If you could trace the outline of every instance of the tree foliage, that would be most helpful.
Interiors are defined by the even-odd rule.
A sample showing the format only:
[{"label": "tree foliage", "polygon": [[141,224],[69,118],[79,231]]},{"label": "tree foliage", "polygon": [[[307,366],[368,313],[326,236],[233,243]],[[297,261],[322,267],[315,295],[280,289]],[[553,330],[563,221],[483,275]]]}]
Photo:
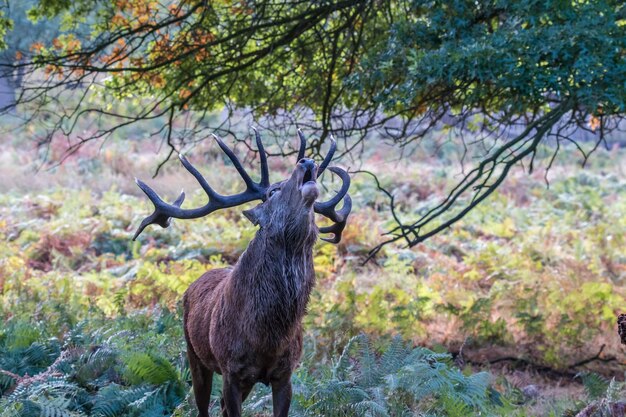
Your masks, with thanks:
[{"label": "tree foliage", "polygon": [[[412,246],[450,226],[495,191],[515,165],[525,164],[532,172],[538,152],[549,153],[548,170],[562,146],[576,146],[585,160],[618,126],[626,107],[625,83],[626,7],[620,0],[563,1],[443,0],[326,1],[304,2],[295,0],[244,2],[116,0],[42,0],[29,13],[34,20],[61,16],[67,32],[48,43],[38,42],[31,60],[17,66],[33,75],[18,102],[38,109],[53,103],[54,111],[45,111],[48,125],[46,144],[57,131],[76,138],[71,150],[89,140],[101,138],[138,121],[157,118],[163,122],[155,132],[161,134],[173,152],[216,131],[242,133],[231,125],[243,113],[269,130],[285,133],[293,124],[319,133],[311,146],[317,151],[332,132],[345,140],[345,152],[355,152],[371,132],[403,147],[437,129],[452,127],[463,146],[475,145],[472,152],[481,158],[444,200],[425,214],[406,221],[395,214],[393,196],[389,193],[395,224],[386,242],[402,240]],[[76,135],[85,119],[106,117],[106,125],[84,136]],[[229,108],[228,116],[216,122],[209,112]],[[591,144],[582,143],[580,131],[587,131]],[[82,87],[68,99],[67,87]],[[118,101],[133,99],[130,107],[117,106]],[[175,128],[176,119],[185,119],[184,128]],[[90,34],[78,34],[86,26]],[[43,81],[38,70],[47,74]]]},{"label": "tree foliage", "polygon": [[27,67],[18,65],[27,61],[31,51],[31,47],[42,39],[51,39],[57,37],[60,32],[60,20],[56,18],[34,22],[28,17],[28,11],[38,4],[35,0],[23,0],[23,1],[7,3],[4,8],[0,7],[0,109],[5,107],[12,108],[15,104],[15,96],[22,83]]}]

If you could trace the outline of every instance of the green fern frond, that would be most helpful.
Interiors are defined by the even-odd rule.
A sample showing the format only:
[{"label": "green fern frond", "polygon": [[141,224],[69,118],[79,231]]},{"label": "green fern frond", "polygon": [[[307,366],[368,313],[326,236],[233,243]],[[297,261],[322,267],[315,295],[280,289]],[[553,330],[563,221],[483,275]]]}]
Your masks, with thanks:
[{"label": "green fern frond", "polygon": [[472,407],[479,407],[484,404],[487,400],[490,375],[484,372],[474,374],[468,377],[464,377],[461,372],[457,372],[463,379],[454,386],[454,393],[457,398],[465,404]]},{"label": "green fern frond", "polygon": [[398,336],[394,337],[381,356],[380,361],[381,374],[387,375],[395,373],[406,363],[405,361],[411,350],[406,345],[404,341]]},{"label": "green fern frond", "polygon": [[369,400],[366,400],[351,404],[346,408],[353,413],[351,415],[357,416],[378,417],[388,417],[389,414],[385,406],[374,401]]},{"label": "green fern frond", "polygon": [[71,399],[63,397],[56,397],[51,399],[45,398],[39,399],[38,403],[40,407],[40,417],[73,417],[84,416],[83,412],[70,410]]},{"label": "green fern frond", "polygon": [[93,348],[88,352],[84,353],[78,361],[75,377],[81,382],[86,383],[90,381],[98,379],[104,372],[111,371],[116,364],[119,352],[112,348],[111,346],[101,345]]},{"label": "green fern frond", "polygon": [[361,388],[356,386],[351,381],[344,381],[332,380],[318,389],[313,395],[314,402],[309,409],[320,415],[330,415],[338,412],[345,413],[348,408],[352,405],[369,399],[367,392]]},{"label": "green fern frond", "polygon": [[93,417],[113,417],[118,416],[132,403],[140,399],[153,389],[148,386],[141,386],[125,389],[121,386],[116,384],[110,384],[99,391],[93,400],[92,413]]},{"label": "green fern frond", "polygon": [[470,407],[467,403],[453,394],[446,393],[443,395],[441,395],[438,404],[437,410],[440,415],[444,415],[448,417],[466,417],[472,414],[472,411]]},{"label": "green fern frond", "polygon": [[356,378],[359,384],[365,387],[372,387],[378,385],[381,379],[381,374],[376,355],[368,339],[363,335],[363,341],[360,345],[359,353],[356,359],[358,363],[358,370]]},{"label": "green fern frond", "polygon": [[131,384],[145,382],[156,385],[164,384],[169,381],[178,381],[178,373],[174,366],[165,358],[152,354],[136,352],[128,355],[122,359],[126,367],[126,377]]},{"label": "green fern frond", "polygon": [[359,349],[362,344],[367,342],[366,338],[362,335],[358,335],[351,338],[345,346],[342,351],[338,359],[334,365],[332,369],[332,377],[335,379],[345,379],[350,369],[353,365],[351,361],[350,356],[355,349]]},{"label": "green fern frond", "polygon": [[609,381],[601,375],[595,373],[586,372],[580,373],[576,376],[580,377],[587,395],[590,400],[594,400],[604,396],[609,386]]},{"label": "green fern frond", "polygon": [[30,323],[23,321],[11,321],[6,324],[7,328],[7,336],[4,342],[4,346],[8,351],[12,350],[25,349],[35,342],[41,339],[42,335],[40,330],[35,326]]},{"label": "green fern frond", "polygon": [[615,377],[613,377],[610,382],[606,390],[605,399],[610,402],[615,402],[624,399],[624,391],[626,387],[626,382],[620,382],[616,381]]}]

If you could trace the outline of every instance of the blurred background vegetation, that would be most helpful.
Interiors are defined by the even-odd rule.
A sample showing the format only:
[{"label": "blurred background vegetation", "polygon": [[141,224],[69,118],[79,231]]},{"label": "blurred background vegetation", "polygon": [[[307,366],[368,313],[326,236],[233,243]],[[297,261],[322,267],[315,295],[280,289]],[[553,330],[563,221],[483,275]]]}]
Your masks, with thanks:
[{"label": "blurred background vegetation", "polygon": [[[255,173],[258,157],[248,145],[249,125],[259,126],[269,151],[272,180],[282,179],[293,169],[296,126],[310,136],[309,155],[324,154],[330,133],[339,138],[339,165],[351,171],[354,209],[339,246],[320,242],[315,248],[316,286],[305,321],[305,355],[294,380],[293,416],[623,416],[626,410],[624,379],[626,355],[615,330],[615,317],[626,306],[626,169],[621,117],[626,107],[624,83],[625,6],[619,1],[488,1],[224,2],[116,0],[0,1],[0,125],[0,416],[195,416],[182,332],[180,297],[188,285],[208,269],[234,264],[256,231],[237,209],[219,211],[197,221],[175,221],[169,229],[150,228],[135,242],[130,241],[135,228],[151,209],[131,178],[147,179],[168,202],[184,187],[190,206],[204,203],[202,191],[172,156],[183,151],[220,193],[241,192],[240,179],[218,148],[205,138],[214,131],[225,135]],[[271,416],[271,394],[259,385],[245,404],[246,416]],[[328,175],[321,180],[326,194],[339,185]],[[220,384],[214,383],[213,415],[218,415]]]}]

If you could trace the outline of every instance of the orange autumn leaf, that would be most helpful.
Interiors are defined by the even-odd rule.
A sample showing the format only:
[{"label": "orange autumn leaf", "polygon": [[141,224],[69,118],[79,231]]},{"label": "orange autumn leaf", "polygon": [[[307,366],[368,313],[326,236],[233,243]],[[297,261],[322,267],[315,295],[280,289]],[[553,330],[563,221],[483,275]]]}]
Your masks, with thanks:
[{"label": "orange autumn leaf", "polygon": [[601,125],[601,120],[597,117],[593,115],[592,115],[588,123],[589,128],[594,131],[598,129]]},{"label": "orange autumn leaf", "polygon": [[181,6],[176,4],[173,4],[168,7],[170,14],[176,17],[180,17],[182,14],[182,10]]},{"label": "orange autumn leaf", "polygon": [[55,73],[59,74],[60,76],[64,73],[63,72],[62,68],[59,67],[51,64],[44,66],[44,74],[48,77]]},{"label": "orange autumn leaf", "polygon": [[43,43],[39,42],[36,42],[31,45],[30,50],[36,52],[40,52],[44,47]]},{"label": "orange autumn leaf", "polygon": [[127,18],[119,14],[117,14],[112,17],[111,22],[114,26],[122,26],[127,24],[128,22]]},{"label": "orange autumn leaf", "polygon": [[155,74],[151,77],[150,81],[153,86],[157,88],[162,88],[165,86],[166,82],[164,78],[159,74]]},{"label": "orange autumn leaf", "polygon": [[78,39],[72,38],[67,41],[66,50],[69,52],[74,52],[80,48],[81,47],[81,43]]},{"label": "orange autumn leaf", "polygon": [[122,10],[127,9],[129,5],[129,1],[127,0],[117,0],[116,3],[117,8]]}]

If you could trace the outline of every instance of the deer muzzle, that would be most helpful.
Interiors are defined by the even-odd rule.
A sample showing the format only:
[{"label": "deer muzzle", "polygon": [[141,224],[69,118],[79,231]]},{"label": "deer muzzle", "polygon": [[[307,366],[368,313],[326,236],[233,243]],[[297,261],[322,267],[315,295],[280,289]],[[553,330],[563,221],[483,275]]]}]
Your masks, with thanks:
[{"label": "deer muzzle", "polygon": [[312,159],[303,158],[299,160],[297,165],[299,185],[299,188],[303,199],[307,205],[312,205],[315,200],[319,196],[319,192],[316,181],[318,167]]}]

